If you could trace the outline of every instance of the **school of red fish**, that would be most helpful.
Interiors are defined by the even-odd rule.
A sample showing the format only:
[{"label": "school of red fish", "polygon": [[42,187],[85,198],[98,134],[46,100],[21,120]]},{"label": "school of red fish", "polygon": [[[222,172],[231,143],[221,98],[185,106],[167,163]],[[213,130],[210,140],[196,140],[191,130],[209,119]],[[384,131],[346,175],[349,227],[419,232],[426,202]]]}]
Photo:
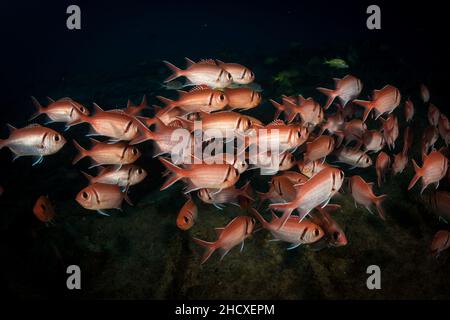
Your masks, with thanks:
[{"label": "school of red fish", "polygon": [[[83,208],[107,215],[108,209],[121,209],[123,201],[132,204],[128,196],[129,188],[143,181],[147,175],[147,171],[133,163],[142,155],[138,145],[150,140],[155,154],[167,170],[164,174],[168,177],[160,190],[165,190],[181,180],[185,187],[184,192],[187,199],[174,220],[179,229],[188,230],[196,223],[198,216],[198,201],[212,205],[221,210],[227,204],[237,205],[242,213],[224,227],[216,228],[217,239],[211,242],[195,238],[192,240],[206,250],[200,262],[205,262],[217,249],[222,259],[233,247],[239,245],[242,251],[245,239],[258,229],[265,229],[271,233],[274,240],[287,242],[290,250],[304,244],[314,250],[347,245],[348,241],[342,227],[332,218],[341,207],[336,204],[330,204],[330,200],[341,192],[352,195],[354,203],[385,220],[389,217],[382,203],[389,196],[373,192],[374,182],[365,181],[360,175],[351,175],[353,168],[373,170],[377,177],[376,185],[380,187],[393,175],[401,174],[410,162],[416,172],[408,187],[410,191],[420,180],[421,186],[417,191],[439,218],[446,221],[450,218],[450,192],[438,189],[441,179],[450,179],[448,165],[450,134],[450,124],[446,116],[431,102],[428,88],[421,84],[419,93],[422,103],[418,108],[427,108],[428,125],[423,131],[421,139],[421,159],[409,159],[414,134],[409,124],[414,121],[415,107],[410,98],[403,102],[399,89],[389,84],[373,92],[370,100],[358,100],[363,88],[362,80],[350,75],[334,80],[334,88],[316,88],[327,99],[323,107],[312,97],[286,96],[270,101],[275,109],[275,120],[268,124],[246,114],[247,110],[259,108],[263,96],[249,85],[255,80],[255,75],[249,68],[237,63],[227,63],[212,59],[195,62],[186,58],[187,66],[183,70],[168,62],[164,62],[173,73],[165,83],[181,77],[186,79],[184,87],[192,87],[189,91],[178,90],[178,98],[174,100],[163,97],[156,97],[165,105],[149,107],[145,96],[139,106],[129,102],[125,109],[104,110],[94,102],[94,113],[80,103],[69,98],[51,100],[46,107],[33,97],[36,112],[30,120],[46,115],[48,122],[64,122],[67,129],[82,123],[90,125],[91,146],[87,148],[74,140],[72,145],[79,151],[72,164],[87,158],[91,161],[89,169],[98,168],[96,176],[83,172],[89,184],[77,194],[75,199]],[[44,157],[57,153],[67,142],[62,133],[36,123],[20,129],[9,125],[10,137],[0,141],[0,148],[8,147],[16,159],[27,156],[34,157],[33,166],[43,162]],[[200,130],[195,126],[199,120],[202,126],[200,131],[234,132],[232,139],[243,142],[244,149],[216,153],[198,160],[192,148],[189,157],[195,162],[187,164],[161,155],[170,155],[178,142],[173,139],[174,131],[183,128],[193,137]],[[254,191],[249,177],[247,182],[240,178],[247,170],[263,168],[262,162],[276,162],[267,191]],[[56,214],[48,197],[40,196],[33,209],[35,216],[44,223],[51,223]],[[440,229],[433,238],[430,250],[435,257],[450,246],[450,231]],[[258,154],[257,160],[252,159],[248,147],[262,143],[269,144],[276,142],[278,153]],[[260,214],[263,204],[270,210],[272,217],[269,222]],[[141,112],[154,110],[154,117],[142,117]],[[434,147],[440,138],[444,147],[438,150]],[[207,141],[215,141],[219,136],[208,134]],[[422,194],[432,184],[435,190]],[[404,143],[398,143],[401,132]],[[5,192],[0,185],[0,196]],[[223,145],[230,141],[220,140]],[[102,137],[99,141],[91,137]],[[208,142],[201,147],[208,148]]]}]

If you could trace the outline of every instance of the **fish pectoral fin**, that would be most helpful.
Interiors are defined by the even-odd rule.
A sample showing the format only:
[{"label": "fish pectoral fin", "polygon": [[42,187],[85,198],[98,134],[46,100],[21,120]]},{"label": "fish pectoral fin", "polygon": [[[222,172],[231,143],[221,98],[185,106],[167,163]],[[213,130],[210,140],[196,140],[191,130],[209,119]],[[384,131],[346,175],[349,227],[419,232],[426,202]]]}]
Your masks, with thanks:
[{"label": "fish pectoral fin", "polygon": [[244,248],[244,244],[246,242],[243,240],[241,243],[241,244],[240,250],[241,254]]},{"label": "fish pectoral fin", "polygon": [[288,246],[287,250],[292,250],[296,248],[302,244],[300,243],[295,243],[293,244],[289,246]]},{"label": "fish pectoral fin", "polygon": [[224,207],[219,205],[220,204],[214,203],[213,202],[213,206],[220,210],[223,210]]},{"label": "fish pectoral fin", "polygon": [[230,250],[231,249],[226,250],[221,248],[220,250],[219,248],[220,256],[221,254],[220,261],[224,260],[223,259],[227,254]]},{"label": "fish pectoral fin", "polygon": [[110,215],[101,210],[97,210],[97,211],[100,215],[107,216],[109,217]]},{"label": "fish pectoral fin", "polygon": [[35,160],[32,165],[33,166],[37,165],[41,163],[42,163],[43,159],[43,156],[39,156],[34,158]]}]

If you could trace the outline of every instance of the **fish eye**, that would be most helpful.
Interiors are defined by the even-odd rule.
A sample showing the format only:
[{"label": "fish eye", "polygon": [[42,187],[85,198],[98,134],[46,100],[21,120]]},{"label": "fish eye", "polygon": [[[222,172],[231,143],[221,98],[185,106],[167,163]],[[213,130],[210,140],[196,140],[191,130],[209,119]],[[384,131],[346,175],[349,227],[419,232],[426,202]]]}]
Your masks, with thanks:
[{"label": "fish eye", "polygon": [[140,167],[137,171],[139,175],[143,173],[143,171]]},{"label": "fish eye", "polygon": [[333,238],[336,242],[339,238],[340,236],[340,233],[338,232],[334,232],[333,234]]},{"label": "fish eye", "polygon": [[189,221],[188,217],[185,216],[184,218],[184,222],[187,223],[189,223]]},{"label": "fish eye", "polygon": [[85,112],[85,108],[84,107],[80,107],[80,111],[83,112]]},{"label": "fish eye", "polygon": [[301,133],[300,129],[297,133],[299,139],[301,137]]},{"label": "fish eye", "polygon": [[256,222],[254,218],[251,218],[251,223],[253,224],[257,223]]},{"label": "fish eye", "polygon": [[86,192],[82,192],[82,198],[87,199],[88,199],[88,193]]},{"label": "fish eye", "polygon": [[232,77],[230,73],[228,73],[227,77],[230,81],[232,78]]},{"label": "fish eye", "polygon": [[251,70],[250,75],[250,77],[253,78],[254,76],[254,74]]},{"label": "fish eye", "polygon": [[344,177],[344,174],[341,170],[339,174],[341,179]]},{"label": "fish eye", "polygon": [[219,97],[219,98],[222,102],[225,98],[223,94],[222,93]]},{"label": "fish eye", "polygon": [[314,230],[314,236],[318,237],[320,233],[320,232],[317,228],[315,229]]},{"label": "fish eye", "polygon": [[138,149],[134,148],[132,150],[133,155],[136,155],[137,154],[137,150]]},{"label": "fish eye", "polygon": [[41,209],[45,211],[46,210],[46,206],[43,204],[40,205]]},{"label": "fish eye", "polygon": [[59,135],[55,135],[54,138],[54,139],[56,142],[60,141],[60,136]]}]

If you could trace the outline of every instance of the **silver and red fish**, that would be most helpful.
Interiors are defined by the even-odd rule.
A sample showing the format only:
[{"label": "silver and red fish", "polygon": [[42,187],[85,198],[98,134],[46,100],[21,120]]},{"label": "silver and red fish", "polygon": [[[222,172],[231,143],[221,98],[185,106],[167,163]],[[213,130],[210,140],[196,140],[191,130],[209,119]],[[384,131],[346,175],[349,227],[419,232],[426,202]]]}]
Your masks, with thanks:
[{"label": "silver and red fish", "polygon": [[401,95],[399,90],[395,87],[391,85],[387,85],[379,90],[373,90],[372,101],[356,100],[352,102],[365,108],[363,117],[363,121],[365,121],[372,110],[374,110],[375,114],[375,119],[378,119],[381,115],[386,114],[390,114],[397,108],[400,103],[401,99]]},{"label": "silver and red fish", "polygon": [[335,84],[335,89],[317,88],[320,92],[328,96],[328,100],[323,108],[327,110],[337,96],[344,108],[348,102],[356,98],[361,92],[363,86],[361,80],[351,75],[348,75],[341,79],[334,78]]}]

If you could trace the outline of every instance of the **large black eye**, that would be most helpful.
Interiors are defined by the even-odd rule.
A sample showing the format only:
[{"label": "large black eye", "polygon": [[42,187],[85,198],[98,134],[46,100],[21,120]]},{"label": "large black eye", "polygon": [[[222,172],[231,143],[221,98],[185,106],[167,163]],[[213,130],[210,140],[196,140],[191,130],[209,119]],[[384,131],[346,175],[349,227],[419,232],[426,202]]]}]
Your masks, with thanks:
[{"label": "large black eye", "polygon": [[88,196],[87,192],[83,192],[82,195],[83,198],[86,199],[88,198]]},{"label": "large black eye", "polygon": [[344,174],[341,170],[340,172],[340,178],[342,179],[344,176]]},{"label": "large black eye", "polygon": [[139,175],[143,173],[143,171],[140,167],[137,171]]},{"label": "large black eye", "polygon": [[319,236],[320,232],[317,228],[315,229],[314,230],[314,236],[317,236],[315,237]]},{"label": "large black eye", "polygon": [[250,72],[250,76],[253,78],[254,77],[254,73],[252,72]]},{"label": "large black eye", "polygon": [[333,238],[336,242],[339,238],[340,236],[340,233],[338,232],[334,232],[333,234]]},{"label": "large black eye", "polygon": [[134,148],[132,150],[133,155],[136,155],[137,154],[137,150],[138,149]]},{"label": "large black eye", "polygon": [[60,140],[60,136],[59,135],[55,135],[54,138],[54,139],[56,142]]},{"label": "large black eye", "polygon": [[189,223],[189,219],[185,216],[184,218],[184,222],[187,223]]},{"label": "large black eye", "polygon": [[299,131],[297,133],[299,139],[301,136],[301,132]]},{"label": "large black eye", "polygon": [[223,94],[222,93],[219,97],[219,98],[222,102],[225,98]]},{"label": "large black eye", "polygon": [[40,206],[42,210],[46,211],[44,210],[46,210],[46,206],[44,204],[40,204],[42,205]]},{"label": "large black eye", "polygon": [[232,77],[230,73],[228,73],[227,77],[230,81],[232,78]]},{"label": "large black eye", "polygon": [[80,111],[84,113],[85,112],[85,108],[84,107],[80,107]]}]

